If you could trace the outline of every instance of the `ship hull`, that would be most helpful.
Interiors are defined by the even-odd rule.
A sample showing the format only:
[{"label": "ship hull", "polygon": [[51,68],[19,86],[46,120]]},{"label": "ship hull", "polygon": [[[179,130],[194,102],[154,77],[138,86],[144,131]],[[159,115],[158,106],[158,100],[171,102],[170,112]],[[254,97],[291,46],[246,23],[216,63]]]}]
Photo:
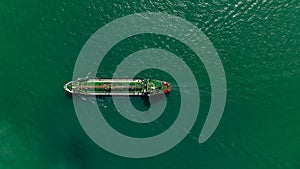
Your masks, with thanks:
[{"label": "ship hull", "polygon": [[82,80],[72,81],[64,85],[64,89],[68,92],[74,94],[78,94],[94,96],[147,96],[163,94],[169,93],[170,89],[170,84],[164,81],[151,79],[101,79],[96,78],[92,79],[88,79]]}]

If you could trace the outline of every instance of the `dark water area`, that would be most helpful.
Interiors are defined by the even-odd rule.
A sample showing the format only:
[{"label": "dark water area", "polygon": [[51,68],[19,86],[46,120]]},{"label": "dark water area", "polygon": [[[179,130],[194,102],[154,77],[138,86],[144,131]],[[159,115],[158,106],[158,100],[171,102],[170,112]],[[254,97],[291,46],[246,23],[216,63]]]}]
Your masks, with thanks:
[{"label": "dark water area", "polygon": [[[223,169],[243,168],[248,169],[291,169],[300,168],[300,106],[299,102],[300,98],[300,4],[298,0],[282,1],[267,0],[231,1],[123,1],[119,0],[115,1],[40,1],[34,0],[24,1],[14,0],[0,2],[0,75],[1,79],[0,126],[0,169],[96,169],[100,168],[111,169],[153,168],[160,169],[194,169],[198,168]],[[71,80],[75,63],[79,53],[85,43],[97,30],[113,20],[131,14],[144,12],[162,12],[181,17],[197,26],[210,40],[219,54],[226,74],[227,86],[227,101],[222,119],[217,129],[210,139],[203,144],[198,144],[198,137],[210,107],[211,91],[208,75],[202,63],[194,59],[195,55],[191,49],[176,40],[162,35],[148,34],[134,36],[122,41],[109,51],[98,69],[98,77],[111,77],[118,64],[125,57],[139,50],[147,48],[161,48],[173,52],[186,62],[192,70],[197,80],[201,97],[201,105],[196,123],[183,141],[172,149],[155,157],[140,159],[125,158],[110,153],[97,146],[86,134],[78,121],[71,97],[65,94],[62,87],[65,83]],[[145,70],[136,76],[163,79],[175,85],[168,97],[168,104],[163,115],[154,122],[147,124],[136,124],[125,119],[117,112],[110,97],[98,98],[97,103],[104,116],[117,131],[136,137],[149,137],[162,132],[171,126],[177,115],[180,104],[180,92],[175,80],[169,74],[156,70]],[[149,109],[149,103],[144,98],[131,98],[132,104],[139,110]]]}]

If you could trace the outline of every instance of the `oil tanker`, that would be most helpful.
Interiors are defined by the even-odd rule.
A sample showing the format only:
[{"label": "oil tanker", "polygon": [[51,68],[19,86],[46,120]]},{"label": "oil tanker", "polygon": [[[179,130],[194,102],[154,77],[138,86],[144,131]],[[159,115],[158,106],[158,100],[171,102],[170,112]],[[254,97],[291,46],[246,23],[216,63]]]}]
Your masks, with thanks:
[{"label": "oil tanker", "polygon": [[169,93],[171,91],[171,87],[169,83],[164,81],[152,79],[106,79],[94,78],[92,79],[87,79],[68,82],[68,83],[64,85],[64,89],[69,93],[76,94],[88,95],[97,96],[113,96],[111,95],[120,96],[149,96]]}]

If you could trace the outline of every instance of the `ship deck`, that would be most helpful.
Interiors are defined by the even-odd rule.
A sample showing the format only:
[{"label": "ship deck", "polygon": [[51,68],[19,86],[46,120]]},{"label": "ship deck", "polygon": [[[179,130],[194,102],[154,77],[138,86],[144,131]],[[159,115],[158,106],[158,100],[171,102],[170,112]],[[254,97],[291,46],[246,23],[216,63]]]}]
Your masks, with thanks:
[{"label": "ship deck", "polygon": [[65,89],[71,93],[77,93],[87,95],[146,95],[153,94],[166,93],[168,85],[166,85],[167,83],[159,80],[143,79],[85,79],[87,80],[77,81],[73,81],[67,84],[65,88]]}]

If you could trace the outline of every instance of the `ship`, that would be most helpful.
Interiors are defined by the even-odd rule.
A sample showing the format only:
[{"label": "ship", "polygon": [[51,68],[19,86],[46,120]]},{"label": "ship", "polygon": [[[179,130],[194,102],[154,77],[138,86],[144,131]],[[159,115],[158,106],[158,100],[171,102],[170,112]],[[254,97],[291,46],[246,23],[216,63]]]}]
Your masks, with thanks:
[{"label": "ship", "polygon": [[87,79],[71,81],[64,85],[64,90],[69,93],[73,94],[77,94],[95,96],[151,96],[155,95],[166,94],[170,92],[171,88],[170,83],[161,80],[149,79],[110,79],[92,78]]}]

